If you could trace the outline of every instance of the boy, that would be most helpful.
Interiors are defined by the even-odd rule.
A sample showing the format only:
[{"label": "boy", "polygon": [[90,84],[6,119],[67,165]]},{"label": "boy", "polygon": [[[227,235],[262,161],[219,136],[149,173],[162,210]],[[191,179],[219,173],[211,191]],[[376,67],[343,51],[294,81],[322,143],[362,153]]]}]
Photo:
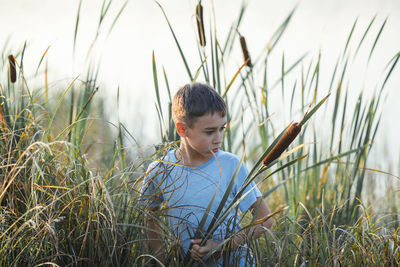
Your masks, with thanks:
[{"label": "boy", "polygon": [[[251,239],[259,237],[264,231],[272,225],[272,218],[243,232],[238,222],[237,210],[233,209],[220,226],[214,232],[211,238],[202,247],[200,244],[211,221],[237,168],[240,161],[237,156],[220,150],[226,123],[226,106],[223,100],[213,88],[205,84],[199,83],[192,83],[184,86],[178,90],[173,99],[172,108],[172,114],[176,129],[181,139],[180,147],[168,152],[164,159],[150,164],[141,190],[149,210],[153,211],[162,205],[167,208],[169,226],[182,248],[184,253],[189,255],[199,266],[222,266],[223,262],[221,255],[229,248],[231,257],[227,265],[249,266],[249,260],[246,243]],[[249,209],[256,220],[261,219],[270,214],[270,210],[262,199],[261,194],[253,182],[244,191],[238,206],[242,213]],[[146,216],[147,227],[152,230],[148,231],[149,244],[158,259],[165,264],[166,258],[166,253],[160,236],[161,228],[153,216]],[[242,187],[248,171],[243,163],[240,168],[234,185],[224,207],[230,203]],[[203,257],[210,251],[216,248],[220,242],[231,236],[229,245],[222,246],[214,253],[212,258],[204,262]],[[215,198],[203,229],[197,229],[214,195]],[[200,234],[195,239],[195,233]]]}]

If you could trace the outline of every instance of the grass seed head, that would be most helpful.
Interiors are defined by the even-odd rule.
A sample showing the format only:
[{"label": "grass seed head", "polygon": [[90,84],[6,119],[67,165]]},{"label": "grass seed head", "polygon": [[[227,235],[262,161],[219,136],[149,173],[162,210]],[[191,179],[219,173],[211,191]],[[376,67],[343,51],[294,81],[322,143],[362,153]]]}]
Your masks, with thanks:
[{"label": "grass seed head", "polygon": [[16,71],[15,60],[13,55],[9,55],[8,57],[10,69],[10,79],[12,83],[15,83],[16,81]]},{"label": "grass seed head", "polygon": [[302,127],[300,123],[294,121],[282,136],[278,142],[263,160],[264,167],[265,166],[267,166],[281,155],[288,147],[294,140],[300,132]]},{"label": "grass seed head", "polygon": [[240,36],[240,42],[243,54],[244,60],[244,61],[248,60],[246,65],[249,67],[252,67],[252,65],[249,53],[247,47],[246,41],[244,37],[242,36]]},{"label": "grass seed head", "polygon": [[196,18],[200,44],[203,47],[205,47],[206,43],[205,35],[204,30],[203,11],[203,8],[201,4],[199,3],[196,7]]}]

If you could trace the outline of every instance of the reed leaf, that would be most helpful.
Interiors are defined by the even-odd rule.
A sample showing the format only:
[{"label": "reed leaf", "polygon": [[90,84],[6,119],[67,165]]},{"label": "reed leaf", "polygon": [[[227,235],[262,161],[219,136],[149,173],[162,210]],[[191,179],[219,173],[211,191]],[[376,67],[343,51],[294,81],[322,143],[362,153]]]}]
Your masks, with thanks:
[{"label": "reed leaf", "polygon": [[303,126],[310,118],[320,107],[327,99],[330,95],[329,93],[326,97],[325,97],[316,105],[307,113],[305,115],[301,121],[300,122],[301,125]]},{"label": "reed leaf", "polygon": [[36,69],[35,73],[36,75],[44,58],[48,52],[51,46],[48,46],[44,53],[43,53],[41,58]]},{"label": "reed leaf", "polygon": [[246,10],[247,6],[245,2],[246,1],[243,1],[239,11],[239,14],[237,20],[233,22],[231,28],[230,26],[229,32],[226,39],[225,43],[223,47],[222,54],[229,56],[232,50],[234,41],[239,28]]},{"label": "reed leaf", "polygon": [[233,83],[236,79],[239,74],[243,68],[243,67],[247,65],[247,59],[244,63],[235,74],[231,80],[230,82],[225,89],[224,94],[223,92],[222,98],[226,98],[226,95],[228,91],[231,87]]},{"label": "reed leaf", "polygon": [[297,7],[296,7],[292,9],[292,10],[286,18],[278,28],[273,34],[268,42],[267,47],[267,52],[268,54],[271,53],[271,52],[278,42],[282,36],[288,26],[291,19]]},{"label": "reed leaf", "polygon": [[375,15],[370,22],[363,35],[356,49],[356,51],[354,57],[356,57],[363,42],[368,33],[376,18],[376,15]]},{"label": "reed leaf", "polygon": [[381,87],[380,92],[382,92],[386,84],[394,69],[400,57],[400,52],[399,52],[389,61],[388,66],[393,60],[393,64],[392,64],[390,69],[387,74],[383,83]]},{"label": "reed leaf", "polygon": [[358,21],[358,17],[357,17],[354,23],[353,24],[353,25],[346,41],[346,42],[342,56],[343,57],[345,56],[348,48],[348,46],[352,37],[353,33]]},{"label": "reed leaf", "polygon": [[155,59],[154,51],[153,50],[152,57],[152,65],[153,77],[154,87],[155,89],[157,102],[158,106],[158,110],[160,114],[162,121],[165,119],[163,119],[163,115],[162,108],[160,98],[158,81],[157,74],[156,60]]},{"label": "reed leaf", "polygon": [[75,55],[76,44],[77,38],[78,29],[80,18],[80,14],[82,2],[82,0],[80,0],[79,3],[77,13],[75,25],[74,35],[73,44],[73,54]]},{"label": "reed leaf", "polygon": [[371,48],[368,58],[368,62],[370,61],[372,54],[373,53],[377,43],[381,35],[381,33],[382,33],[388,19],[389,18],[386,18],[382,25],[381,26],[381,27],[376,37],[372,47]]},{"label": "reed leaf", "polygon": [[[287,70],[281,72],[281,78],[275,81],[271,87],[271,89],[274,89],[278,84],[282,82],[282,77],[285,76],[286,76],[295,69],[295,67],[301,63],[308,54],[308,52],[304,54],[296,61],[296,62],[291,65],[290,66]],[[283,65],[282,67],[284,67]],[[311,68],[311,65],[310,66]]]},{"label": "reed leaf", "polygon": [[108,37],[110,35],[112,31],[115,26],[116,23],[125,9],[129,1],[130,0],[126,0],[119,10],[112,23],[107,34]]},{"label": "reed leaf", "polygon": [[188,75],[191,81],[193,80],[193,78],[190,70],[185,57],[182,50],[180,45],[175,34],[166,14],[160,3],[157,1],[155,1],[156,3],[160,8],[163,13],[174,39],[180,53],[181,57],[183,61]]}]

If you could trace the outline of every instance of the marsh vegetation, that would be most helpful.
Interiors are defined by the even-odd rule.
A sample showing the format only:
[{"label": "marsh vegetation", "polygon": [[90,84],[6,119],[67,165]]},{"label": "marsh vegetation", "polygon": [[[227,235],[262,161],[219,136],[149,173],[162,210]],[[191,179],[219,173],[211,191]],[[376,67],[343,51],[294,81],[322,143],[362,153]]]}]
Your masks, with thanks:
[{"label": "marsh vegetation", "polygon": [[[228,126],[224,139],[224,150],[240,155],[252,171],[248,178],[257,182],[267,203],[275,213],[275,225],[258,240],[248,244],[260,266],[398,266],[400,262],[399,208],[398,175],[369,167],[370,155],[380,124],[386,85],[397,68],[400,51],[389,60],[380,80],[371,85],[351,84],[350,66],[352,61],[361,56],[367,57],[368,64],[373,64],[376,45],[381,39],[386,20],[380,21],[374,16],[364,28],[356,23],[349,25],[349,33],[335,64],[329,69],[319,67],[325,55],[320,53],[299,55],[297,60],[288,63],[283,52],[279,65],[271,59],[296,10],[286,16],[259,54],[248,49],[246,33],[240,30],[246,6],[242,7],[227,33],[217,33],[212,13],[193,5],[193,16],[198,33],[196,45],[200,64],[192,70],[168,16],[160,4],[160,16],[164,16],[181,57],[176,63],[184,65],[188,81],[204,81],[215,87],[228,105]],[[155,126],[161,138],[151,150],[134,137],[120,121],[112,122],[104,110],[105,100],[95,96],[99,86],[98,67],[91,66],[78,77],[71,78],[57,90],[50,92],[44,53],[38,63],[36,73],[24,73],[25,46],[18,50],[4,45],[2,50],[0,92],[0,265],[109,266],[145,266],[156,260],[148,246],[144,216],[150,216],[141,204],[139,192],[149,161],[161,158],[168,149],[178,145],[170,110],[171,95],[174,89],[169,87],[168,70],[161,68],[154,52],[152,58],[155,101],[148,99],[142,101],[155,102],[160,124]],[[302,122],[302,128],[288,149],[271,161],[262,161],[276,145],[292,121]],[[169,266],[181,266],[183,259],[175,248],[177,241],[161,218],[163,242],[168,249]],[[367,184],[384,174],[389,176],[386,193],[376,199],[377,194]],[[102,5],[99,27],[103,27],[102,18],[109,16],[108,8],[113,2],[105,0]],[[126,5],[125,3],[111,19],[110,32],[115,26]],[[241,225],[251,225],[247,214],[241,214]],[[75,27],[75,39],[78,33],[80,10],[79,5]],[[383,210],[373,205],[379,201],[387,204]],[[373,94],[364,95],[363,87],[369,87]],[[41,80],[44,84],[31,86],[33,80]],[[355,30],[362,32],[360,40],[354,37]],[[322,75],[329,78],[327,83],[319,81]],[[270,72],[279,68],[279,76]],[[361,48],[367,49],[368,53],[359,53]]]}]

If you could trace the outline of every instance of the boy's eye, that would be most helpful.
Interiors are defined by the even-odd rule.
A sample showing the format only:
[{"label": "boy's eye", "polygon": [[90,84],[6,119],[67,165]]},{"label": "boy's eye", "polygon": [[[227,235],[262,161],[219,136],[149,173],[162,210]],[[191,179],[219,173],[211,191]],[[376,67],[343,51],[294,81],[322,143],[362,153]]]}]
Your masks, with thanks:
[{"label": "boy's eye", "polygon": [[[204,132],[208,135],[211,135],[217,131],[217,130],[208,130],[210,131],[206,131]],[[221,127],[219,130],[221,132],[223,132],[224,131],[226,127],[224,126],[225,127]]]}]

